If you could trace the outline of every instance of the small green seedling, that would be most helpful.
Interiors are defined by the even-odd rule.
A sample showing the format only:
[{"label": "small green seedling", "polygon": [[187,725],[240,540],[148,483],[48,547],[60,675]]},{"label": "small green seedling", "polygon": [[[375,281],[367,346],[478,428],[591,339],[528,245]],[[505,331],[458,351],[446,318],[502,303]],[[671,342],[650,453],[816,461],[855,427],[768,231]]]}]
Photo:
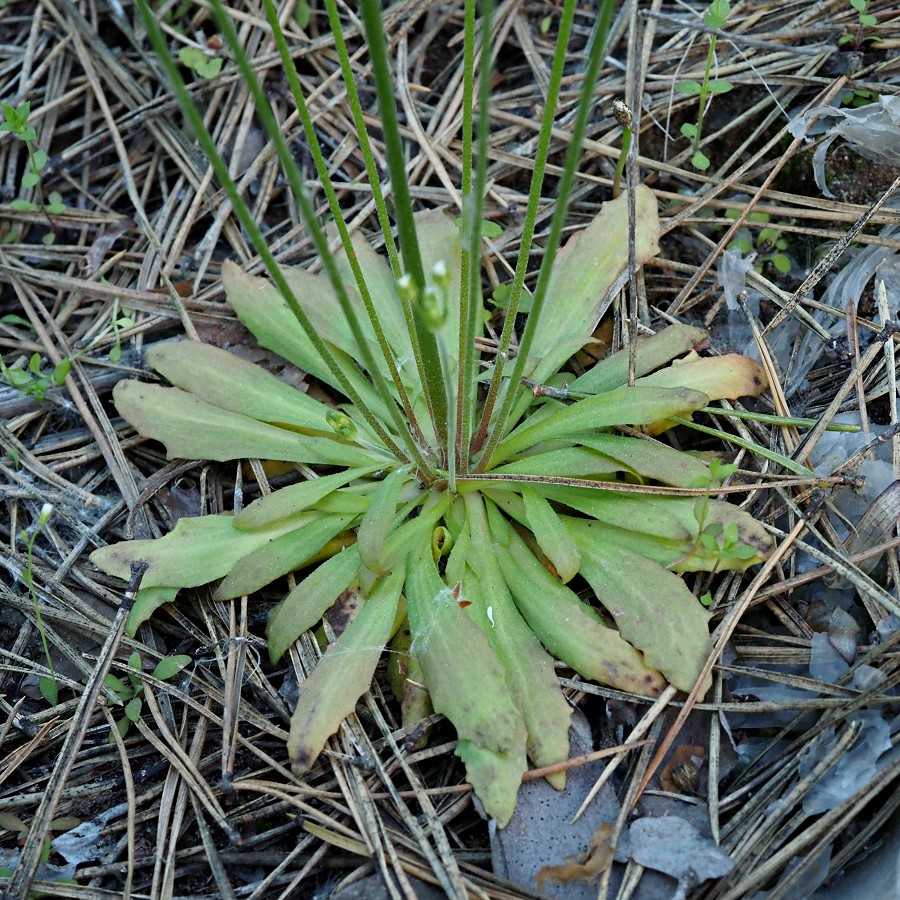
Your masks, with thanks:
[{"label": "small green seedling", "polygon": [[[116,724],[119,735],[124,737],[132,725],[140,719],[142,711],[144,688],[142,680],[136,674],[128,673],[127,682],[111,674],[107,675],[105,681],[106,686],[115,693],[124,704],[124,717],[118,720]],[[151,673],[153,677],[163,681],[171,679],[193,661],[188,655],[174,655],[162,658]],[[142,671],[142,661],[139,653],[133,652],[128,660],[128,666],[132,669]],[[114,740],[110,734],[110,741]]]},{"label": "small green seedling", "polygon": [[[750,231],[742,229],[734,240],[730,242],[728,249],[739,249],[743,254],[756,253],[757,255],[754,267],[760,273],[765,263],[771,263],[777,271],[783,274],[789,273],[794,265],[787,253],[788,243],[781,228],[767,226],[755,233],[755,242]],[[769,224],[771,218],[767,213],[753,212],[746,218],[750,221]],[[736,210],[728,210],[725,215],[729,219],[736,219],[740,213]]]},{"label": "small green seedling", "polygon": [[22,396],[32,395],[36,403],[42,403],[47,392],[53,388],[61,386],[68,375],[71,367],[71,358],[64,358],[47,374],[42,369],[42,362],[40,353],[33,353],[28,362],[26,367],[7,366],[0,355],[0,374],[9,385],[17,389]]},{"label": "small green seedling", "polygon": [[838,103],[839,107],[860,108],[869,105],[878,101],[879,97],[878,93],[872,90],[860,89],[851,89],[841,93]]},{"label": "small green seedling", "polygon": [[[52,848],[53,832],[66,832],[80,825],[83,820],[73,817],[57,817],[50,822],[50,833],[44,841],[40,858],[40,862],[45,863],[49,861]],[[18,835],[18,841],[20,845],[24,844],[30,830],[29,826],[19,817],[7,812],[0,812],[0,829],[11,832]],[[77,883],[73,878],[48,878],[49,873],[45,873],[41,876],[46,880],[51,880],[56,884],[68,884],[73,885]],[[13,874],[13,869],[6,867],[0,866],[0,878],[10,878]],[[28,895],[29,899],[48,896],[43,892],[32,891]]]},{"label": "small green seedling", "polygon": [[120,306],[119,298],[115,297],[109,316],[110,322],[93,339],[88,346],[88,350],[95,346],[112,331],[114,338],[114,343],[107,356],[111,362],[119,362],[122,354],[120,331],[133,327],[135,323],[130,309]]},{"label": "small green seedling", "polygon": [[[675,84],[675,90],[698,97],[698,113],[696,123],[686,123],[681,126],[681,134],[689,139],[693,145],[692,165],[699,170],[704,171],[710,167],[710,160],[699,148],[702,132],[703,121],[710,95],[725,93],[733,89],[732,83],[726,80],[710,78],[714,60],[717,36],[714,32],[709,37],[709,47],[703,81],[687,80]],[[704,16],[704,22],[708,28],[718,30],[724,26],[731,11],[730,4],[725,0],[713,0]]]},{"label": "small green seedling", "polygon": [[223,58],[209,55],[203,50],[195,47],[184,47],[179,52],[179,58],[182,63],[202,78],[210,79],[219,74],[223,66]]},{"label": "small green seedling", "polygon": [[38,683],[41,694],[53,707],[58,703],[58,686],[55,670],[49,648],[34,581],[33,570],[33,549],[37,537],[49,521],[53,511],[52,504],[44,503],[41,509],[37,523],[31,529],[20,532],[19,537],[26,547],[26,563],[23,573],[23,577],[29,589],[35,612],[35,617],[50,675],[40,677]]},{"label": "small green seedling", "polygon": [[884,39],[880,36],[868,31],[878,26],[878,19],[868,11],[871,0],[850,0],[850,5],[858,12],[858,23],[854,34],[846,33],[839,38],[839,45],[852,45],[857,48],[867,41],[879,44]]},{"label": "small green seedling", "polygon": [[[66,207],[60,194],[55,191],[50,192],[45,199],[41,183],[41,174],[49,160],[47,151],[34,145],[37,139],[36,129],[28,122],[31,114],[30,101],[25,101],[16,107],[6,104],[0,104],[3,114],[3,120],[0,124],[0,133],[9,133],[20,139],[25,145],[28,156],[28,164],[21,180],[21,186],[23,193],[33,189],[37,192],[40,203],[35,203],[23,197],[12,201],[10,207],[17,211],[42,210],[49,215],[56,215],[65,211]],[[47,245],[52,244],[56,234],[51,230],[42,241]]]},{"label": "small green seedling", "polygon": [[741,542],[739,530],[733,522],[722,523],[717,521],[709,521],[711,493],[713,489],[719,486],[738,471],[738,466],[734,464],[726,464],[715,458],[710,461],[709,474],[696,479],[691,486],[705,488],[705,494],[696,500],[694,507],[694,515],[698,524],[698,532],[696,541],[693,547],[683,559],[688,559],[701,547],[718,557],[722,564],[750,560],[759,552],[752,547]]}]

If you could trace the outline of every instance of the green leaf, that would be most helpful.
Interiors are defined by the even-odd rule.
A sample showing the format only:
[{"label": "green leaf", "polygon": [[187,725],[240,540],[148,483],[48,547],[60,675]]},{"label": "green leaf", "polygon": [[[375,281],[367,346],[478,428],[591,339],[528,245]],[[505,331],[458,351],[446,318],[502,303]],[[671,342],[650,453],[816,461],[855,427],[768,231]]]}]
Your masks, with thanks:
[{"label": "green leaf", "polygon": [[296,586],[270,613],[267,628],[269,652],[272,662],[276,663],[296,639],[319,621],[324,613],[350,584],[357,575],[360,568],[359,552],[355,546],[351,546],[319,565]]},{"label": "green leaf", "polygon": [[698,134],[697,125],[689,123],[684,123],[680,128],[680,133],[685,137],[692,141],[696,141]]},{"label": "green leaf", "polygon": [[[522,712],[527,732],[526,750],[529,758],[539,767],[556,764],[568,758],[571,709],[564,697],[554,670],[553,661],[518,612],[494,554],[494,544],[488,525],[484,501],[476,493],[465,496],[472,543],[468,558],[472,567],[463,580],[464,595],[473,601],[466,611],[484,630],[507,674],[507,681]],[[555,788],[563,789],[566,779],[559,773],[550,779]],[[493,516],[500,517],[497,509],[491,504]]]},{"label": "green leaf", "polygon": [[850,5],[860,13],[864,13],[868,6],[868,0],[850,0]]},{"label": "green leaf", "polygon": [[36,172],[30,171],[26,171],[21,178],[21,185],[23,189],[29,189],[37,185],[40,180],[39,176]]},{"label": "green leaf", "polygon": [[301,775],[310,769],[331,735],[335,733],[343,720],[353,712],[357,701],[369,688],[384,647],[389,639],[397,611],[405,573],[400,570],[380,580],[368,599],[335,643],[330,646],[309,677],[301,686],[299,701],[291,719],[288,751],[295,771]]},{"label": "green leaf", "polygon": [[140,719],[142,707],[143,699],[140,695],[133,698],[126,704],[124,712],[127,719],[132,722],[136,722]]},{"label": "green leaf", "polygon": [[45,676],[41,676],[38,680],[38,684],[39,690],[43,698],[52,706],[58,705],[58,685],[55,677]]},{"label": "green leaf", "polygon": [[127,685],[118,677],[111,674],[107,674],[104,679],[104,685],[114,692],[121,700],[126,701],[133,695],[133,689]]},{"label": "green leaf", "polygon": [[496,543],[493,548],[517,607],[530,627],[548,650],[584,677],[629,692],[645,696],[658,696],[666,685],[660,673],[648,667],[640,654],[613,629],[604,625],[598,614],[572,591],[557,580],[541,565],[518,535],[511,528],[508,547]]},{"label": "green leaf", "polygon": [[694,168],[703,171],[707,170],[711,164],[709,159],[701,150],[696,150],[693,155],[691,161]]},{"label": "green leaf", "polygon": [[861,25],[868,27],[876,27],[878,24],[878,20],[874,15],[868,14],[861,14],[859,17],[859,21]]},{"label": "green leaf", "polygon": [[694,80],[685,80],[676,84],[674,89],[678,92],[691,95],[696,95],[700,94],[703,88],[702,84]]},{"label": "green leaf", "polygon": [[[677,324],[665,328],[652,336],[639,339],[635,351],[635,376],[640,378],[664,366],[699,346],[707,339],[707,332],[692,326]],[[573,391],[584,394],[599,394],[628,384],[630,349],[626,348],[602,359],[586,372],[574,380],[570,386]]]},{"label": "green leaf", "polygon": [[504,668],[485,634],[460,606],[452,592],[440,579],[429,548],[426,544],[410,552],[407,569],[406,595],[410,624],[414,636],[413,651],[422,666],[435,710],[444,714],[456,728],[459,739],[455,752],[466,765],[467,777],[488,814],[502,827],[508,823],[514,810],[520,782],[526,768],[526,731],[523,719],[507,682]]},{"label": "green leaf", "polygon": [[660,671],[672,685],[683,691],[692,689],[712,649],[708,628],[709,613],[690,592],[681,578],[658,564],[626,549],[599,545],[584,533],[574,534],[583,558],[581,572],[614,620],[622,637],[643,653],[647,665]]},{"label": "green leaf", "polygon": [[[604,203],[600,213],[584,230],[573,236],[559,252],[548,288],[548,300],[534,334],[534,340],[524,375],[542,382],[556,372],[578,350],[587,343],[608,303],[614,286],[624,275],[628,260],[628,205],[626,195]],[[635,262],[639,266],[658,253],[659,222],[656,197],[649,188],[639,184],[635,192]]]},{"label": "green leaf", "polygon": [[771,260],[777,271],[786,274],[790,272],[792,268],[792,264],[790,259],[786,254],[777,253],[772,256]]},{"label": "green leaf", "polygon": [[552,23],[552,16],[549,15],[542,18],[539,27],[540,33],[545,35],[548,33]]},{"label": "green leaf", "polygon": [[727,93],[733,89],[733,84],[726,80],[716,79],[708,82],[707,89],[710,93],[717,95]]},{"label": "green leaf", "polygon": [[14,211],[20,212],[33,211],[39,208],[37,204],[23,199],[14,199],[9,203],[10,208]]},{"label": "green leaf", "polygon": [[[280,536],[273,538],[260,547],[235,560],[232,567],[215,592],[214,597],[219,600],[226,600],[250,594],[289,572],[304,567],[335,536],[346,529],[354,519],[354,515],[327,515],[311,513],[309,521]],[[246,535],[255,535],[260,532],[241,532]]]},{"label": "green leaf", "polygon": [[[122,542],[96,550],[90,556],[91,562],[106,573],[127,581],[130,577],[131,563],[140,560],[147,561],[149,567],[143,579],[137,601],[148,587],[194,587],[224,577],[238,560],[277,537],[298,527],[298,522],[294,521],[262,530],[249,532],[236,529],[231,515],[210,515],[199,517],[179,519],[174,529],[162,538]],[[307,519],[299,522],[311,521],[314,515],[307,513]]]},{"label": "green leaf", "polygon": [[46,165],[49,158],[46,150],[39,148],[34,151],[31,161],[33,167],[33,171],[37,172],[43,169]]},{"label": "green leaf", "polygon": [[326,416],[330,408],[291,386],[262,368],[214,346],[193,340],[156,344],[147,351],[147,362],[173,385],[221,409],[237,413],[270,424],[281,424],[324,433],[328,430]]},{"label": "green leaf", "polygon": [[52,374],[52,381],[57,386],[61,386],[67,378],[71,368],[71,358],[66,357],[59,362],[55,367]]},{"label": "green leaf", "polygon": [[174,601],[179,589],[175,587],[150,587],[139,590],[132,608],[129,614],[125,630],[130,637],[134,637],[140,625],[149,620],[156,611],[166,604]]},{"label": "green leaf", "polygon": [[408,469],[404,467],[389,474],[383,481],[373,496],[371,503],[360,524],[357,534],[357,545],[362,563],[375,574],[386,574],[388,570],[384,552],[386,538],[393,525],[397,509],[401,489],[410,479]]},{"label": "green leaf", "polygon": [[368,467],[352,468],[335,474],[307,480],[277,490],[252,502],[234,518],[234,526],[241,530],[252,530],[269,527],[277,523],[285,522],[299,514],[350,482],[363,477],[377,470],[381,466],[373,465]]},{"label": "green leaf", "polygon": [[311,8],[306,0],[299,0],[294,11],[294,20],[299,28],[304,30],[308,27],[311,17]]},{"label": "green leaf", "polygon": [[562,583],[567,583],[576,575],[580,566],[580,556],[574,540],[549,502],[534,490],[523,486],[521,493],[525,507],[525,513],[529,528],[534,535],[537,544],[553,565]]},{"label": "green leaf", "polygon": [[165,681],[177,674],[184,668],[192,663],[192,659],[189,655],[179,654],[165,657],[157,664],[152,673],[155,678]]},{"label": "green leaf", "polygon": [[258,458],[335,465],[366,465],[376,461],[373,453],[355,445],[342,444],[333,434],[322,431],[322,437],[305,435],[257,421],[247,416],[221,409],[178,388],[166,388],[135,381],[122,381],[116,385],[113,395],[117,410],[143,435],[156,439],[166,445],[168,459],[210,459],[220,461],[254,457]]},{"label": "green leaf", "polygon": [[566,435],[618,425],[650,424],[684,412],[703,408],[707,395],[685,388],[635,387],[618,388],[577,402],[562,408],[533,425],[527,421],[499,445],[495,459],[506,459],[528,448],[547,440],[562,438]]},{"label": "green leaf", "polygon": [[33,332],[34,328],[28,320],[15,314],[8,314],[0,317],[0,323],[19,325]]}]

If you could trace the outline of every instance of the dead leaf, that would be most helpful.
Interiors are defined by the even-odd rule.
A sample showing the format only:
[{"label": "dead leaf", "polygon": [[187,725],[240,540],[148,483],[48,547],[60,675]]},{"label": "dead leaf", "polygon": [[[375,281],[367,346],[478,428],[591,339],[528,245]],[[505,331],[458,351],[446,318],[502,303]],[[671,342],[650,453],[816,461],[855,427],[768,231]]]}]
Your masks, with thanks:
[{"label": "dead leaf", "polygon": [[545,881],[554,881],[562,883],[570,883],[576,881],[591,881],[607,870],[612,864],[614,857],[614,849],[612,842],[614,829],[612,823],[602,823],[593,833],[589,846],[584,853],[566,857],[564,862],[556,866],[546,866],[540,869],[535,877],[538,890],[542,890]]}]

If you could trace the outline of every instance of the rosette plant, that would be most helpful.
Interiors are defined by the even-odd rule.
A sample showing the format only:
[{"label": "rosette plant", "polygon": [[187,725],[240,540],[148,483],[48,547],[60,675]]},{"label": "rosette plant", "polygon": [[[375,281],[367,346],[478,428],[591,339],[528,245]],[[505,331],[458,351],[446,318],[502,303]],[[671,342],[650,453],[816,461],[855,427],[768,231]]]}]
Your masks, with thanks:
[{"label": "rosette plant", "polygon": [[[215,1],[219,24],[276,148],[319,254],[321,273],[281,267],[272,256],[193,107],[150,11],[142,4],[147,27],[191,124],[269,273],[264,279],[225,262],[221,276],[230,307],[262,344],[323,384],[330,402],[318,400],[225,351],[190,340],[151,346],[146,360],[169,386],[128,380],[115,388],[116,408],[141,434],[164,443],[168,457],[225,461],[252,458],[303,464],[303,477],[228,514],[182,519],[167,537],[121,543],[93,552],[95,565],[123,579],[136,559],[150,563],[130,622],[132,629],[182,589],[214,582],[220,601],[250,595],[293,571],[300,580],[270,613],[269,652],[275,661],[348,590],[357,594],[358,612],[303,683],[291,724],[289,751],[296,772],[306,772],[370,683],[387,642],[404,641],[406,668],[458,731],[457,753],[485,810],[502,826],[509,821],[528,758],[540,767],[567,759],[570,710],[554,673],[554,656],[583,676],[634,694],[655,696],[667,685],[691,689],[710,650],[708,614],[678,573],[750,566],[766,558],[772,543],[760,525],[735,505],[710,499],[708,463],[652,437],[718,398],[757,394],[766,386],[760,367],[743,357],[700,358],[704,332],[684,325],[668,328],[579,372],[570,366],[625,278],[631,230],[635,266],[657,253],[657,203],[649,188],[632,188],[632,221],[626,196],[606,203],[597,219],[560,248],[567,203],[592,98],[583,90],[535,289],[524,287],[575,2],[564,3],[518,259],[499,338],[487,341],[481,275],[488,115],[474,119],[473,109],[489,110],[489,29],[484,28],[476,66],[477,16],[472,0],[465,2],[462,209],[412,210],[378,0],[362,0],[361,10],[391,177],[388,201],[382,196],[335,1],[326,4],[381,223],[384,257],[360,234],[348,234],[273,4],[265,4],[331,209],[341,249],[332,253],[279,127],[229,20]],[[614,4],[605,2],[584,83],[595,84]],[[480,22],[490,22],[490,4],[483,4]]]}]

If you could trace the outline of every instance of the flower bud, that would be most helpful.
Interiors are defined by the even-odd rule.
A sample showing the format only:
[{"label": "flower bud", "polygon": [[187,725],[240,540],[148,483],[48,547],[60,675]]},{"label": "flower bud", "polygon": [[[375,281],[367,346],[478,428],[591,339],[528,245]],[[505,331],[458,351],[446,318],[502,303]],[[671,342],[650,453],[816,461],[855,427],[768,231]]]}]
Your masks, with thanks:
[{"label": "flower bud", "polygon": [[356,427],[350,418],[344,413],[335,409],[329,409],[326,415],[326,421],[339,437],[351,441],[355,439],[357,432]]}]

